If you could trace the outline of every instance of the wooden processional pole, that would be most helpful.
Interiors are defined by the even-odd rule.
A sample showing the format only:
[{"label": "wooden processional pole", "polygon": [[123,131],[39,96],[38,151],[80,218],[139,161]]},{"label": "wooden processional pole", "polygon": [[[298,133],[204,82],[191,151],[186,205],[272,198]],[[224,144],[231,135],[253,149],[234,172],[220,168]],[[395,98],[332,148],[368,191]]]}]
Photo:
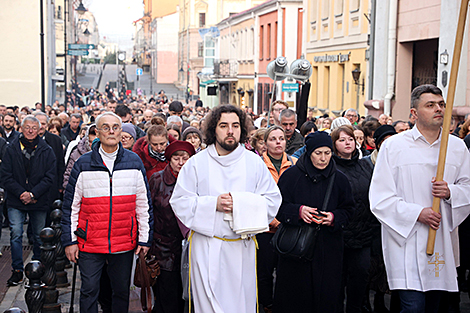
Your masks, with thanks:
[{"label": "wooden processional pole", "polygon": [[[441,181],[443,180],[448,142],[455,92],[459,66],[466,19],[468,8],[468,4],[469,0],[461,0],[460,10],[456,34],[454,50],[453,53],[451,70],[444,119],[440,148],[436,177],[436,181]],[[429,255],[433,255],[436,235],[436,230],[429,228],[429,232],[426,252]],[[440,198],[434,197],[432,207],[433,211],[439,213]]]}]

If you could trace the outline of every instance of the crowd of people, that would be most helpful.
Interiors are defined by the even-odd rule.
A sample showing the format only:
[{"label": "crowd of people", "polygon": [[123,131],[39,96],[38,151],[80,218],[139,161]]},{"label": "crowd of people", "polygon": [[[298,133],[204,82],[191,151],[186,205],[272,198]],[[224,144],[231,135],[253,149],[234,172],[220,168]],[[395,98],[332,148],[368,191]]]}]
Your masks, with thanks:
[{"label": "crowd of people", "polygon": [[[346,109],[340,117],[313,116],[314,110],[308,110],[307,121],[298,126],[296,112],[283,100],[275,100],[268,111],[255,116],[252,110],[228,105],[206,108],[199,102],[190,106],[168,98],[163,91],[150,98],[113,95],[108,85],[104,94],[77,86],[64,105],[44,106],[37,102],[35,109],[0,106],[0,187],[4,189],[3,224],[11,229],[12,274],[7,284],[14,286],[22,282],[24,269],[22,252],[23,224],[29,220],[28,237],[33,247],[33,260],[40,260],[40,230],[47,224],[53,200],[63,198],[62,240],[68,260],[78,264],[81,276],[80,312],[98,312],[98,303],[104,312],[128,312],[133,256],[141,251],[158,259],[161,271],[154,288],[153,312],[237,312],[255,312],[258,307],[265,312],[446,312],[457,309],[458,227],[470,212],[470,173],[468,148],[465,143],[470,143],[470,118],[459,123],[453,121],[444,181],[435,181],[435,175],[445,104],[440,89],[430,85],[419,86],[412,93],[409,121],[395,120],[384,114],[378,117],[362,116],[354,109]],[[318,228],[312,262],[278,255],[272,245],[273,237],[282,225],[291,226],[311,225]],[[426,256],[425,243],[429,227],[437,230],[436,254]],[[430,209],[433,197],[441,198],[441,214]],[[469,265],[465,258],[459,273],[461,282]],[[388,309],[383,298],[392,290],[391,304]],[[370,290],[376,291],[373,304],[369,303]],[[181,271],[187,259],[189,272]],[[189,274],[190,288],[183,283]]]}]

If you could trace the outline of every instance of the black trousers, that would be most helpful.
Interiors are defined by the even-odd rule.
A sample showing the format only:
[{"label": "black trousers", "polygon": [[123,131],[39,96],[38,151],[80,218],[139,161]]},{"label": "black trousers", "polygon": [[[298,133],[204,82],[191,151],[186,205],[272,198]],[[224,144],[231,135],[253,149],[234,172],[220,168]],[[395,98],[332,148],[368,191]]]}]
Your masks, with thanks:
[{"label": "black trousers", "polygon": [[155,296],[155,301],[152,313],[183,313],[184,309],[185,303],[182,297],[183,293],[183,290],[181,278],[181,273],[178,271],[169,271],[161,270],[161,272],[157,279],[155,284],[152,288]]},{"label": "black trousers", "polygon": [[342,308],[338,312],[343,312],[343,305],[345,289],[346,289],[347,300],[346,305],[346,313],[361,313],[361,310],[368,283],[370,264],[370,247],[363,247],[365,248],[354,249],[344,248],[343,263],[343,276],[341,292],[341,302],[338,308]]},{"label": "black trousers", "polygon": [[273,304],[274,282],[274,278],[273,274],[278,262],[278,257],[270,243],[271,240],[275,233],[262,233],[255,236],[258,242],[259,249],[257,253],[257,268],[258,290],[258,297],[259,302],[265,307],[267,307]]},{"label": "black trousers", "polygon": [[133,258],[133,251],[115,254],[104,254],[80,252],[78,263],[81,275],[81,279],[82,283],[80,293],[80,313],[98,313],[98,297],[100,289],[100,282],[102,270],[107,262],[108,267],[107,271],[110,279],[112,293],[112,313],[127,313],[129,308],[130,285],[130,281]]}]

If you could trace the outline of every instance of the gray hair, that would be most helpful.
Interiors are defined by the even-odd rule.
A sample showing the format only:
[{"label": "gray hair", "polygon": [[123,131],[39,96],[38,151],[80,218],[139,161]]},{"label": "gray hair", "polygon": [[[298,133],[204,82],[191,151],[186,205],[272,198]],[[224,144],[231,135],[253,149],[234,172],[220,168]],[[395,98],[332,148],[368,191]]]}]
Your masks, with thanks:
[{"label": "gray hair", "polygon": [[41,127],[40,121],[34,116],[32,115],[28,115],[22,120],[21,125],[22,128],[27,121],[37,123],[39,128]]},{"label": "gray hair", "polygon": [[82,118],[81,114],[77,113],[74,113],[73,115],[72,113],[70,117],[72,118],[72,117],[77,119],[82,120]]},{"label": "gray hair", "polygon": [[358,115],[358,111],[356,109],[350,108],[346,110],[345,115],[349,112],[353,112],[357,115]]},{"label": "gray hair", "polygon": [[183,121],[179,116],[173,115],[168,117],[166,123],[167,121],[167,125],[168,124],[174,123],[172,124],[181,123],[179,124],[183,125]]},{"label": "gray hair", "polygon": [[297,121],[297,114],[291,109],[284,109],[286,110],[282,110],[279,117],[279,121],[281,121],[283,117],[288,118],[295,116],[295,120]]},{"label": "gray hair", "polygon": [[46,121],[48,122],[50,118],[49,117],[47,114],[41,111],[35,111],[33,114],[34,117],[40,116],[44,116],[46,117]]},{"label": "gray hair", "polygon": [[120,126],[122,126],[122,120],[119,116],[112,112],[111,112],[108,111],[101,114],[96,118],[95,123],[98,128],[99,122],[100,124],[100,119],[105,116],[111,116],[117,118],[119,121]]}]

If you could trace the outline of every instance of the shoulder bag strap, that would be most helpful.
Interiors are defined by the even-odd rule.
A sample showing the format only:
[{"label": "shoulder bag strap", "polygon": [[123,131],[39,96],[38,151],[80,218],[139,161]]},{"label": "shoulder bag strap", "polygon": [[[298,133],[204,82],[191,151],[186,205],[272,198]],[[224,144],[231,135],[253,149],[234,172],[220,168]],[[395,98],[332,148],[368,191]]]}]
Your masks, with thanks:
[{"label": "shoulder bag strap", "polygon": [[330,176],[329,181],[329,182],[325,196],[322,209],[323,212],[326,212],[328,204],[332,189],[334,183],[335,177],[336,172],[335,172]]}]

